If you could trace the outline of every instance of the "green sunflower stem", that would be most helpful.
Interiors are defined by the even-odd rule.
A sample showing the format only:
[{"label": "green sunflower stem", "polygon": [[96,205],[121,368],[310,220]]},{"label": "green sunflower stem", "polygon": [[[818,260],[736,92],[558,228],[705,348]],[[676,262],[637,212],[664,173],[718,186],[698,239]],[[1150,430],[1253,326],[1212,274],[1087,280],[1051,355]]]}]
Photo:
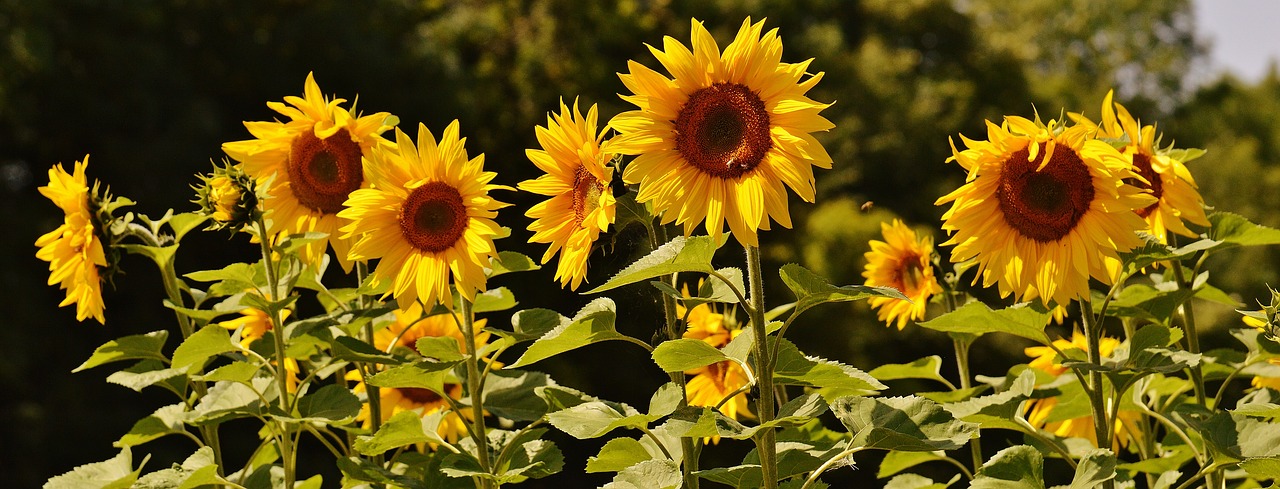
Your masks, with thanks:
[{"label": "green sunflower stem", "polygon": [[[365,381],[366,394],[368,398],[371,432],[376,433],[382,425],[381,410],[380,388],[367,382],[367,377],[375,373],[375,363],[364,363],[356,367]],[[360,261],[355,264],[358,282],[358,287],[363,284],[368,274],[368,266],[366,262]],[[372,321],[366,323],[362,331],[362,340],[370,345],[374,345],[374,330]],[[366,294],[358,294],[357,299],[359,308],[364,311],[368,306]],[[379,465],[383,465],[384,457],[380,454],[374,457],[374,462]]]},{"label": "green sunflower stem", "polygon": [[[490,461],[481,390],[481,376],[475,341],[473,306],[470,300],[462,298],[459,312],[461,316],[460,325],[464,339],[463,343],[467,352],[466,363],[467,373],[468,395],[471,401],[473,419],[469,428],[474,434],[473,438],[477,446],[477,456],[482,472],[493,473]],[[487,489],[495,487],[491,479],[480,478],[481,488]]]},{"label": "green sunflower stem", "polygon": [[[685,488],[698,489],[699,485],[699,478],[694,473],[699,470],[698,451],[693,438],[687,437],[681,437],[682,453],[682,474]],[[667,294],[660,293],[663,307],[667,339],[672,340],[683,338],[683,333],[678,322],[675,299]],[[670,380],[679,386],[682,398],[679,407],[687,407],[687,379],[684,372],[678,371],[669,373]],[[667,241],[666,226],[659,225],[650,232],[652,248],[655,250]],[[675,277],[671,275],[664,275],[659,278],[664,283],[675,289]]]},{"label": "green sunflower stem", "polygon": [[[1102,372],[1090,368],[1089,377],[1090,388],[1088,393],[1090,397],[1096,438],[1098,447],[1110,449],[1112,445],[1111,430],[1109,425],[1110,417],[1107,413],[1104,397]],[[1079,300],[1083,327],[1087,337],[1089,362],[1095,365],[1101,365],[1100,341],[1102,334],[1102,318],[1094,318],[1091,302],[1085,300]],[[1102,485],[1106,489],[1115,489],[1114,481],[1108,480]]]},{"label": "green sunflower stem", "polygon": [[[1197,354],[1201,352],[1192,301],[1189,299],[1179,306],[1178,312],[1182,319],[1182,323],[1187,341],[1187,348],[1190,353]],[[1198,364],[1189,368],[1190,375],[1197,404],[1203,407],[1208,407],[1206,392],[1202,370]],[[1192,289],[1193,285],[1186,275],[1181,264],[1178,260],[1172,260],[1172,266],[1175,278],[1179,289]],[[1218,489],[1225,486],[1225,481],[1221,472],[1215,469],[1208,472],[1205,476],[1206,486],[1210,489]],[[1213,409],[1217,409],[1216,401]]]},{"label": "green sunflower stem", "polygon": [[[760,396],[756,399],[758,419],[762,425],[774,420],[776,404],[772,370],[768,364],[771,357],[766,322],[764,317],[765,309],[763,290],[762,268],[759,248],[755,246],[745,245],[750,288],[750,316],[755,337],[754,365],[759,386]],[[754,439],[756,443],[761,465],[763,484],[766,489],[776,489],[778,482],[775,429],[769,427],[759,431]]]},{"label": "green sunflower stem", "polygon": [[[953,337],[953,345],[955,350],[958,372],[960,379],[960,388],[966,390],[972,387],[969,357],[969,350],[970,344],[958,337]],[[969,443],[972,457],[973,469],[975,471],[982,467],[983,459],[982,449],[979,437],[975,436]]]},{"label": "green sunflower stem", "polygon": [[[288,387],[288,376],[282,316],[279,311],[271,311],[276,365],[275,374],[279,395],[280,410],[287,416],[291,411]],[[279,288],[279,282],[272,256],[270,241],[267,235],[267,227],[260,216],[257,221],[258,234],[271,301],[277,300],[285,295]],[[280,455],[284,473],[284,487],[292,488],[296,479],[295,450],[288,422],[279,420]]]}]

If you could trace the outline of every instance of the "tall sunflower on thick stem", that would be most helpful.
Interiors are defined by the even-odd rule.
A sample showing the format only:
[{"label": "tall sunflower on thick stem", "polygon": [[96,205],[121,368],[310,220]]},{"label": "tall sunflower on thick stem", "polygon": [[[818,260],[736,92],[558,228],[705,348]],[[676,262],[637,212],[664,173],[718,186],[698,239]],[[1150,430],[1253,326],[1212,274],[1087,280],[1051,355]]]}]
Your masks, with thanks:
[{"label": "tall sunflower on thick stem", "polygon": [[285,103],[269,102],[267,107],[289,118],[289,122],[269,121],[244,123],[255,139],[224,143],[223,150],[260,184],[270,183],[263,204],[269,223],[268,234],[278,237],[309,232],[326,233],[324,238],[307,244],[300,258],[309,263],[317,263],[331,245],[343,270],[349,272],[353,263],[348,258],[349,240],[338,236],[341,222],[337,216],[352,191],[370,186],[361,161],[375,149],[390,144],[379,135],[394,126],[396,119],[386,112],[360,116],[340,106],[346,99],[324,97],[312,74],[308,74],[303,97],[285,96]]}]

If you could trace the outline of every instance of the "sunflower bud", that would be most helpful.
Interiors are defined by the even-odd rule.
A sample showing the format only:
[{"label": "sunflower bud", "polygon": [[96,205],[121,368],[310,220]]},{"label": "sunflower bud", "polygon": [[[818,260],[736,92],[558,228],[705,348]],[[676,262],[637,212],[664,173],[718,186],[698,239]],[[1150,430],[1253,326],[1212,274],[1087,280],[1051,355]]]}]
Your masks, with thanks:
[{"label": "sunflower bud", "polygon": [[212,223],[206,230],[221,229],[229,229],[235,232],[256,219],[257,205],[258,201],[253,180],[238,167],[224,161],[223,166],[215,166],[214,171],[206,175],[200,175],[201,184],[193,187],[197,193],[197,198],[194,202],[201,206],[201,212],[212,218]]},{"label": "sunflower bud", "polygon": [[1247,325],[1253,327],[1274,341],[1280,342],[1280,292],[1269,288],[1272,296],[1270,304],[1262,305],[1262,310],[1252,311],[1238,311],[1243,315],[1242,320]]}]

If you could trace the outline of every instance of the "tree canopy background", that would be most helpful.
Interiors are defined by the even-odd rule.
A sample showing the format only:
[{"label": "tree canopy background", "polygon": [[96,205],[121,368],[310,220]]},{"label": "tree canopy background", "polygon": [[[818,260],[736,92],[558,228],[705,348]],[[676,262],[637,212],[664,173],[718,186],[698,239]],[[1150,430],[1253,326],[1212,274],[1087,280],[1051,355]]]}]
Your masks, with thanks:
[{"label": "tree canopy background", "polygon": [[[810,96],[836,104],[824,112],[837,128],[819,137],[835,160],[834,170],[819,172],[817,205],[792,204],[795,230],[765,233],[766,266],[798,261],[838,283],[860,283],[867,239],[878,238],[879,222],[899,217],[942,240],[934,201],[964,180],[958,165],[948,164],[948,137],[984,135],[984,122],[1008,114],[1057,118],[1061,108],[1096,116],[1108,88],[1146,123],[1158,120],[1168,141],[1210,151],[1190,166],[1209,205],[1238,212],[1263,225],[1280,224],[1280,74],[1250,85],[1228,77],[1205,81],[1188,75],[1205,66],[1189,0],[1092,2],[1085,0],[730,0],[581,2],[573,0],[373,0],[369,1],[85,0],[40,1],[0,0],[0,256],[4,320],[0,332],[0,450],[9,467],[4,477],[18,487],[33,487],[78,465],[111,457],[113,440],[167,399],[103,383],[104,372],[68,373],[102,343],[115,337],[172,327],[156,274],[143,259],[129,258],[105,295],[107,324],[76,324],[70,310],[57,308],[63,292],[46,285],[46,264],[34,258],[36,237],[58,226],[62,215],[36,191],[50,165],[92,155],[89,175],[139,203],[132,210],[147,214],[193,210],[191,184],[222,156],[220,143],[250,138],[240,121],[274,118],[264,103],[300,93],[306,74],[313,71],[324,93],[356,100],[364,112],[390,111],[411,135],[420,121],[436,132],[458,118],[470,153],[486,153],[486,167],[508,186],[537,175],[523,150],[537,146],[533,130],[560,101],[599,104],[602,120],[628,108],[617,74],[630,60],[657,67],[644,43],[659,45],[665,35],[688,43],[690,17],[704,21],[723,48],[747,15],[780,29],[786,62],[815,58],[811,70],[827,72]],[[947,337],[917,328],[887,330],[863,304],[830,306],[806,320],[793,339],[810,352],[864,368],[950,350]],[[608,364],[644,365],[647,360],[635,347],[605,342],[541,367],[561,383],[610,399],[643,405],[642,393],[665,378],[658,370],[619,373]],[[1280,281],[1280,254],[1259,249],[1214,264],[1214,281],[1249,305]],[[190,240],[178,264],[180,273],[253,258],[256,249],[245,240],[209,232]],[[552,287],[553,266],[508,284],[523,304],[572,313],[589,298]],[[590,279],[597,283],[648,247],[636,230],[615,232],[593,258]],[[642,338],[661,321],[648,290],[622,290],[623,330]],[[532,484],[600,484],[603,479],[582,474],[582,464],[603,442],[562,439],[567,461],[564,473]],[[498,220],[514,232],[498,246],[540,257],[541,247],[528,246],[523,211],[537,199],[515,192],[498,198],[515,203]],[[979,342],[975,371],[993,376],[1023,359],[1019,340]],[[181,439],[153,441],[151,469],[166,466],[190,450]],[[1221,336],[1239,322],[1229,308],[1202,309],[1203,321]],[[331,483],[338,477],[317,447],[304,447],[303,473],[322,471]],[[706,451],[711,460],[729,465],[743,453],[727,446]],[[875,470],[843,471],[848,480],[872,480]],[[785,288],[774,286],[771,304],[787,301]],[[250,448],[252,432],[226,442]],[[497,313],[489,323],[502,328],[510,316]],[[728,249],[721,260],[741,260]]]}]

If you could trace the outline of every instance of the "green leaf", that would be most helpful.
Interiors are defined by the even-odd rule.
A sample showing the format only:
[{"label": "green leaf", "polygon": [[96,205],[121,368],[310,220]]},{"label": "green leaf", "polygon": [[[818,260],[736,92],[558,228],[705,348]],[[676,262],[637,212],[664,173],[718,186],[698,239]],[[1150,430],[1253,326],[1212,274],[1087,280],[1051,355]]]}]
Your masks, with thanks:
[{"label": "green leaf", "polygon": [[1071,484],[1067,489],[1093,489],[1099,486],[1102,482],[1116,478],[1116,467],[1117,461],[1114,453],[1106,449],[1095,449],[1078,462]]},{"label": "green leaf", "polygon": [[189,370],[193,367],[198,370],[203,367],[204,363],[211,357],[222,353],[239,350],[239,346],[231,342],[229,331],[217,325],[208,325],[194,333],[178,346],[173,355],[173,368],[178,369]]},{"label": "green leaf", "polygon": [[1043,329],[1049,321],[1050,314],[1024,304],[993,311],[983,303],[974,301],[967,304],[951,312],[942,315],[932,320],[918,323],[921,327],[949,333],[960,333],[976,335],[999,332],[1011,334],[1032,340],[1044,344],[1048,341]]},{"label": "green leaf", "polygon": [[127,336],[110,341],[97,348],[90,358],[72,371],[74,373],[108,363],[136,359],[153,359],[161,361],[168,361],[161,351],[168,337],[168,331],[161,330],[144,334]]},{"label": "green leaf", "polygon": [[561,471],[564,463],[563,455],[553,442],[547,440],[535,438],[522,442],[513,450],[507,464],[497,478],[498,484],[510,484],[519,483],[529,478],[537,479],[549,476]]},{"label": "green leaf", "polygon": [[419,353],[428,359],[444,362],[451,362],[464,360],[466,358],[461,352],[461,346],[456,338],[449,336],[427,336],[418,339],[415,346]]},{"label": "green leaf", "polygon": [[778,358],[774,374],[775,381],[780,384],[803,385],[822,388],[828,387],[864,391],[873,391],[887,389],[885,385],[863,371],[834,361],[804,356],[793,343],[784,339],[779,339],[777,346],[778,350]]},{"label": "green leaf", "polygon": [[679,466],[672,460],[649,460],[634,465],[625,469],[617,474],[611,483],[603,485],[601,489],[676,489],[681,487],[683,481]]},{"label": "green leaf", "polygon": [[344,420],[353,419],[359,412],[363,402],[346,387],[338,384],[329,384],[297,400],[297,409],[300,416],[306,420],[329,421],[335,422]]},{"label": "green leaf", "polygon": [[[475,314],[508,310],[514,307],[518,304],[512,292],[507,287],[499,287],[495,289],[490,289],[475,295],[472,310]],[[456,299],[461,300],[461,294],[458,294]]]},{"label": "green leaf", "polygon": [[430,390],[442,396],[447,395],[444,390],[444,382],[449,372],[458,362],[436,362],[421,361],[393,367],[369,377],[366,382],[377,387],[421,388]]},{"label": "green leaf", "polygon": [[1024,445],[1018,445],[1001,450],[986,462],[977,472],[970,485],[970,489],[1044,489],[1045,485],[1042,479],[1043,456],[1035,448]]},{"label": "green leaf", "polygon": [[713,364],[730,359],[722,351],[701,340],[685,338],[665,341],[657,346],[652,353],[652,357],[656,364],[666,372],[680,372]]},{"label": "green leaf", "polygon": [[977,425],[957,420],[948,412],[932,401],[922,398],[911,396],[885,398],[847,397],[836,400],[831,406],[831,411],[852,433],[851,446],[889,450],[916,451],[955,450],[963,446],[977,433]]},{"label": "green leaf", "polygon": [[750,488],[761,487],[761,466],[757,464],[744,464],[730,467],[718,467],[710,469],[701,470],[695,473],[703,479],[737,488]]},{"label": "green leaf", "polygon": [[1127,252],[1121,252],[1119,255],[1128,273],[1133,273],[1160,262],[1166,262],[1172,260],[1184,258],[1193,254],[1196,250],[1190,249],[1183,249],[1175,250],[1160,242],[1158,238],[1146,233],[1138,233],[1144,240],[1144,244]]},{"label": "green leaf", "polygon": [[1280,417],[1280,405],[1269,403],[1252,403],[1242,405],[1231,411],[1231,413],[1246,416],[1265,418],[1275,418]]},{"label": "green leaf", "polygon": [[189,489],[223,483],[227,482],[216,474],[218,468],[214,463],[212,447],[202,447],[189,457],[180,465],[148,474],[139,479],[132,487],[136,489],[166,488]]},{"label": "green leaf", "polygon": [[489,267],[487,273],[487,278],[492,278],[509,273],[529,271],[540,269],[540,266],[529,257],[520,253],[511,251],[500,251],[496,257],[491,257]]},{"label": "green leaf", "polygon": [[334,338],[330,345],[335,359],[348,361],[397,365],[404,362],[390,354],[385,353],[358,339],[346,336],[339,336]]},{"label": "green leaf", "polygon": [[112,373],[106,378],[107,382],[123,386],[138,392],[150,386],[159,384],[180,395],[185,391],[185,379],[175,380],[185,375],[183,370],[171,368],[165,368],[164,364],[154,360],[144,360],[128,368]]},{"label": "green leaf", "polygon": [[984,428],[1001,428],[1022,431],[1023,427],[1012,420],[1021,415],[1022,402],[1028,399],[1035,388],[1036,376],[1032,369],[1026,369],[1020,373],[1006,391],[944,406],[955,418],[975,423]]},{"label": "green leaf", "polygon": [[1219,243],[1209,250],[1218,251],[1238,246],[1252,246],[1280,244],[1280,230],[1255,224],[1240,215],[1228,212],[1216,212],[1208,216],[1211,226],[1207,237]]},{"label": "green leaf", "polygon": [[152,259],[159,267],[164,267],[172,261],[177,249],[177,245],[172,245],[161,247],[136,244],[118,244],[112,246],[123,250],[128,253],[142,255]]},{"label": "green leaf", "polygon": [[1259,480],[1273,480],[1280,479],[1280,458],[1274,457],[1268,457],[1266,458],[1250,458],[1240,462],[1239,467],[1247,472],[1250,477]]},{"label": "green leaf", "polygon": [[[265,393],[274,386],[275,379],[269,378],[258,378],[253,380],[253,386],[242,383],[225,381],[215,383],[200,400],[193,410],[197,415],[191,422],[198,425],[221,421],[228,418],[235,418],[261,415],[266,411],[258,392]],[[263,395],[268,403],[277,397],[273,390],[270,395]]]},{"label": "green leaf", "polygon": [[394,448],[421,443],[445,444],[446,442],[437,432],[440,423],[444,418],[446,411],[438,411],[424,415],[414,411],[401,411],[384,422],[377,432],[370,436],[359,436],[354,446],[357,451],[366,456],[376,456]]},{"label": "green leaf", "polygon": [[879,467],[876,477],[881,479],[892,476],[902,471],[920,464],[933,461],[940,461],[945,460],[945,456],[940,452],[912,451],[889,451],[885,456]]},{"label": "green leaf", "polygon": [[136,446],[170,434],[175,434],[185,431],[184,423],[192,418],[192,414],[185,410],[185,405],[181,403],[160,408],[150,415],[136,422],[130,430],[112,445],[123,448]]},{"label": "green leaf", "polygon": [[493,370],[486,379],[483,396],[483,403],[486,410],[498,417],[518,421],[533,421],[541,418],[547,412],[547,404],[535,394],[537,389],[555,384],[545,373],[512,369]]},{"label": "green leaf", "polygon": [[591,301],[570,321],[562,323],[535,341],[511,367],[516,368],[528,365],[540,361],[558,354],[598,342],[612,340],[622,340],[627,338],[615,329],[616,307],[611,299],[602,297]]},{"label": "green leaf", "polygon": [[940,356],[932,355],[927,357],[921,358],[907,364],[886,364],[876,368],[869,372],[871,376],[881,381],[908,379],[925,379],[934,380],[950,385],[941,375],[940,371],[942,360]]},{"label": "green leaf", "polygon": [[650,400],[648,415],[660,417],[670,414],[676,410],[684,399],[684,394],[679,386],[673,382],[668,382],[657,389]]},{"label": "green leaf", "polygon": [[88,488],[109,489],[122,489],[129,488],[136,481],[141,469],[134,470],[132,466],[132,459],[130,449],[125,447],[114,458],[101,462],[91,463],[77,467],[71,471],[61,475],[53,477],[44,484],[43,489],[84,489]]},{"label": "green leaf", "polygon": [[959,473],[946,483],[936,483],[931,479],[915,474],[903,474],[895,477],[886,483],[883,489],[946,489],[959,479]]},{"label": "green leaf", "polygon": [[174,240],[179,241],[188,233],[196,228],[208,219],[208,216],[201,214],[200,213],[183,213],[174,215],[168,220],[168,224],[174,234]]},{"label": "green leaf", "polygon": [[1227,462],[1244,460],[1250,458],[1280,456],[1280,424],[1262,421],[1238,414],[1218,413],[1211,414],[1203,412],[1196,411],[1183,414],[1183,417],[1192,428],[1201,435],[1216,455],[1215,462]]},{"label": "green leaf", "polygon": [[207,382],[227,381],[242,382],[247,382],[256,376],[260,370],[259,366],[242,361],[233,361],[231,364],[225,365],[199,377],[199,380]]},{"label": "green leaf", "polygon": [[821,277],[809,270],[797,264],[785,264],[780,270],[781,277],[797,298],[794,314],[799,314],[812,307],[823,303],[857,301],[874,297],[886,297],[911,301],[898,290],[888,287],[875,287],[858,285],[834,286]]},{"label": "green leaf", "polygon": [[678,236],[624,269],[602,285],[585,293],[594,294],[626,285],[666,275],[687,272],[709,273],[714,270],[710,262],[717,247],[709,236],[699,236],[688,238]]},{"label": "green leaf", "polygon": [[[421,480],[417,477],[413,477],[395,473],[383,467],[379,464],[374,464],[371,460],[358,457],[338,458],[336,464],[343,474],[345,479],[354,481],[375,483],[408,489],[438,489],[442,484],[430,484]],[[272,481],[268,480],[263,487],[273,487]],[[470,485],[471,481],[467,481],[468,487],[475,487]]]},{"label": "green leaf", "polygon": [[210,270],[187,273],[184,277],[197,282],[223,282],[228,281],[243,285],[237,290],[241,292],[256,287],[256,283],[263,277],[253,264],[237,262],[218,270]]},{"label": "green leaf", "polygon": [[602,401],[591,401],[548,414],[547,418],[552,425],[564,432],[579,439],[595,438],[621,427],[634,428],[647,426],[649,422],[661,417],[642,414],[627,405]]},{"label": "green leaf", "polygon": [[491,330],[510,337],[516,343],[536,340],[563,323],[572,322],[568,319],[553,310],[539,308],[518,311],[512,317],[511,321],[514,331],[510,332],[497,330]]},{"label": "green leaf", "polygon": [[700,285],[697,298],[704,302],[736,303],[740,302],[735,291],[745,297],[747,289],[744,283],[742,269],[729,267],[717,270],[718,274],[729,280],[726,282],[715,276],[710,276]]},{"label": "green leaf", "polygon": [[654,458],[639,441],[629,438],[614,438],[607,442],[596,456],[588,458],[585,471],[589,473],[602,472],[618,472],[636,464]]}]

